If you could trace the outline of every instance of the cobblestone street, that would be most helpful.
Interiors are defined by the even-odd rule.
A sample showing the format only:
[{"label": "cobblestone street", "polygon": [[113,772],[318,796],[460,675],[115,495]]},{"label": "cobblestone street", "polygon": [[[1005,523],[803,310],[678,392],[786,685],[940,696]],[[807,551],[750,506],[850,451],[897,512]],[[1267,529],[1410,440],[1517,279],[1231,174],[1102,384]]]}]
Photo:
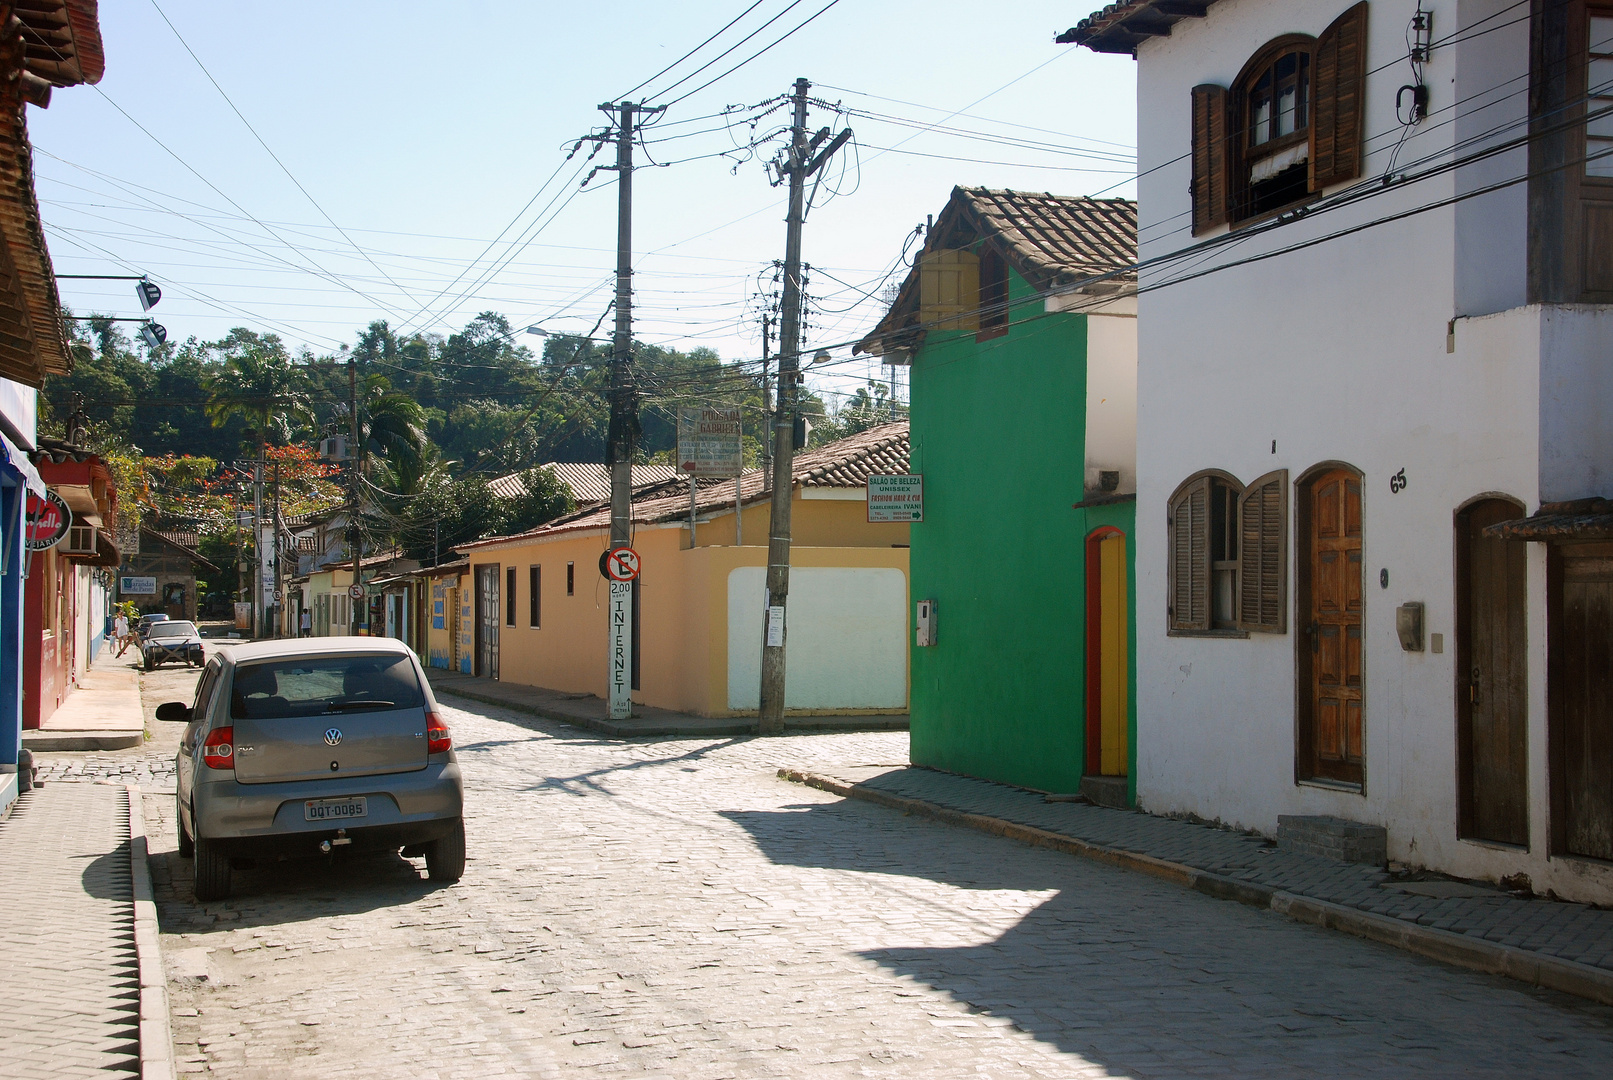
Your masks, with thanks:
[{"label": "cobblestone street", "polygon": [[1459,970],[1135,875],[780,782],[774,770],[901,763],[904,733],[618,743],[487,707],[446,710],[466,773],[471,861],[463,882],[445,889],[426,883],[420,865],[393,856],[278,864],[238,873],[231,901],[199,907],[191,897],[189,864],[174,852],[172,794],[146,795],[180,1070],[240,1077],[557,1075],[580,1070],[666,1077],[835,1076],[965,1077],[1422,1075],[1604,1076],[1613,1057],[1613,1010]]}]

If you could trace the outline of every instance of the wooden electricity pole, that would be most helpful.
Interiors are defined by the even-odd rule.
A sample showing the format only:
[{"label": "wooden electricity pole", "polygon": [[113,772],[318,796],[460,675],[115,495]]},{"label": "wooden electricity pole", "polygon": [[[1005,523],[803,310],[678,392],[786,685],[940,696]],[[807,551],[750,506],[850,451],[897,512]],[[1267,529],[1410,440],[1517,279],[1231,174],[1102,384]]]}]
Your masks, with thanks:
[{"label": "wooden electricity pole", "polygon": [[[632,378],[631,237],[633,157],[635,105],[623,101],[617,106],[601,105],[601,111],[617,113],[618,232],[614,330],[610,370],[610,409],[606,459],[610,474],[610,549],[631,546],[632,469],[638,425],[636,388]],[[631,698],[633,593],[631,583],[611,580],[607,638],[608,712],[611,719],[628,719],[631,714]]]},{"label": "wooden electricity pole", "polygon": [[820,142],[829,136],[827,127],[809,141],[805,130],[810,81],[799,77],[794,84],[794,110],[789,149],[783,167],[789,182],[786,246],[778,361],[778,408],[774,420],[771,512],[758,727],[759,734],[782,734],[785,696],[785,620],[789,586],[795,416],[799,405],[799,358],[801,342],[801,248],[805,206],[805,183],[852,135],[847,128],[814,156]]}]

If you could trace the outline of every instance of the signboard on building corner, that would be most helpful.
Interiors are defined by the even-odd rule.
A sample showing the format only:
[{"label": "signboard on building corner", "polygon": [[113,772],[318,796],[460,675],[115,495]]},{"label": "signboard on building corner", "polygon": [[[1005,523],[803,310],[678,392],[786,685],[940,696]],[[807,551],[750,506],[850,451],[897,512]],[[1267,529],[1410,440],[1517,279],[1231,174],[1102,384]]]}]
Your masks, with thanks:
[{"label": "signboard on building corner", "polygon": [[743,448],[741,413],[739,409],[688,408],[680,410],[678,430],[678,470],[692,476],[733,477],[743,471]]},{"label": "signboard on building corner", "polygon": [[153,576],[120,576],[118,590],[120,595],[127,596],[144,596],[157,595],[157,579]]},{"label": "signboard on building corner", "polygon": [[882,522],[921,522],[923,518],[923,497],[922,474],[903,474],[899,475],[870,475],[867,479],[867,521],[871,523]]},{"label": "signboard on building corner", "polygon": [[53,547],[66,536],[73,520],[71,511],[62,496],[52,488],[43,499],[31,491],[28,495],[25,514],[26,521],[25,544],[29,550],[40,551]]}]

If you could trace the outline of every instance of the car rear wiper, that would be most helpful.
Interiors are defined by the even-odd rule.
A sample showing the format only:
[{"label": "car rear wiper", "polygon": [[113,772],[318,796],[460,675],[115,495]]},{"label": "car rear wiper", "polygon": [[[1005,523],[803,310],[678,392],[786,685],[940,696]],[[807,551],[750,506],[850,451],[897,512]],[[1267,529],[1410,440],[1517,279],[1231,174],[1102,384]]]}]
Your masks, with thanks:
[{"label": "car rear wiper", "polygon": [[345,699],[331,702],[327,711],[344,711],[362,709],[388,709],[396,707],[396,703],[388,700],[364,699]]}]

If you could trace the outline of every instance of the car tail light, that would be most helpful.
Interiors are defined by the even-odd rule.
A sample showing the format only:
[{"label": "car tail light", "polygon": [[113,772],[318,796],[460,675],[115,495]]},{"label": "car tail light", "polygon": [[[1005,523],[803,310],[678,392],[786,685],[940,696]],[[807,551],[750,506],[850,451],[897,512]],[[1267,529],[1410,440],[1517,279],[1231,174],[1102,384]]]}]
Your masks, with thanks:
[{"label": "car tail light", "polygon": [[428,753],[433,754],[446,752],[451,748],[452,742],[450,734],[441,717],[436,714],[427,714],[427,731]]},{"label": "car tail light", "polygon": [[214,769],[233,769],[233,726],[225,726],[213,730],[205,740],[202,750],[202,754],[205,764]]}]

